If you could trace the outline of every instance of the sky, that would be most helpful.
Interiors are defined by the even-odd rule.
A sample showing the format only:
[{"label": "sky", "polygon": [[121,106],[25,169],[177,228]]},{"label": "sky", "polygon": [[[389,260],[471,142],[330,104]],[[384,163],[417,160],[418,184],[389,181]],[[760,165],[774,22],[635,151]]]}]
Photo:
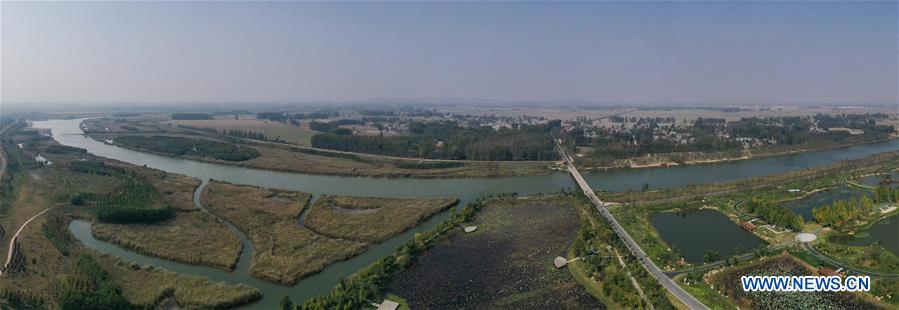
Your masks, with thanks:
[{"label": "sky", "polygon": [[897,103],[898,44],[897,2],[712,2],[688,1],[680,2],[464,2],[460,3],[386,2],[134,2],[0,3],[0,103],[56,103],[327,102],[433,98],[480,98],[507,101],[580,101],[600,103],[653,103],[676,102],[709,104],[762,103]]}]

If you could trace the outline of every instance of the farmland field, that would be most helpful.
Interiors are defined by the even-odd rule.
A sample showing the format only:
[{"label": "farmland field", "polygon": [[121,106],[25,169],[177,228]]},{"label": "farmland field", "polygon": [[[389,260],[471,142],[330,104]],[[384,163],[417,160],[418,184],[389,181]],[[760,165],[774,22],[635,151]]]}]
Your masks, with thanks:
[{"label": "farmland field", "polygon": [[311,137],[317,132],[310,130],[307,122],[303,122],[299,127],[273,121],[252,119],[216,119],[212,120],[176,120],[164,122],[173,126],[182,125],[203,128],[213,128],[220,131],[225,130],[235,130],[259,132],[272,139],[279,137],[286,142],[303,146],[309,146]]},{"label": "farmland field", "polygon": [[529,200],[491,202],[478,214],[475,221],[468,225],[478,225],[478,231],[467,234],[459,230],[449,233],[423,254],[408,269],[397,274],[389,284],[388,291],[406,300],[411,308],[600,308],[604,306],[578,284],[566,269],[557,269],[552,265],[553,258],[566,255],[572,237],[578,229],[579,221],[570,200],[562,198],[545,198]]}]

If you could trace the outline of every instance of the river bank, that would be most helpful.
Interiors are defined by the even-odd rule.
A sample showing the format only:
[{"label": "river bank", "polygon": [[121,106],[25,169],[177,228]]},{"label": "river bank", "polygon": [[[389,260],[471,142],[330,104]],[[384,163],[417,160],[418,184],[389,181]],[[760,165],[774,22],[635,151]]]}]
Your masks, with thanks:
[{"label": "river bank", "polygon": [[[292,174],[244,168],[171,158],[127,150],[84,137],[78,125],[80,120],[35,122],[35,127],[52,128],[53,137],[62,144],[84,148],[95,155],[204,179],[224,180],[232,183],[309,192],[315,195],[325,194],[390,197],[457,197],[461,207],[483,195],[514,192],[524,195],[574,187],[570,177],[561,173],[551,173],[547,175],[497,178],[445,179],[389,179]],[[897,149],[899,145],[893,141],[885,144],[861,146],[818,153],[793,155],[760,160],[750,160],[731,163],[662,169],[639,169],[588,175],[588,182],[606,189],[621,190],[637,190],[648,181],[654,182],[656,188],[672,188],[707,182],[718,182],[805,168]],[[134,253],[91,238],[88,227],[72,224],[73,232],[84,244],[142,264],[158,266],[180,273],[197,274],[219,281],[247,284],[259,288],[263,295],[262,300],[247,306],[253,308],[275,307],[280,296],[289,295],[293,301],[301,301],[325,292],[338,283],[341,275],[352,274],[390,253],[400,244],[413,238],[414,234],[430,229],[449,216],[450,211],[444,211],[411,230],[375,246],[359,256],[331,265],[320,272],[302,280],[292,287],[278,285],[237,274],[185,265]]]},{"label": "river bank", "polygon": [[[804,147],[789,150],[753,153],[752,150],[743,150],[739,156],[729,155],[725,153],[703,153],[693,152],[685,153],[653,154],[640,157],[617,160],[612,165],[604,166],[591,166],[577,167],[588,172],[610,171],[632,169],[659,168],[667,168],[685,166],[716,164],[735,162],[746,160],[759,159],[793,155],[814,152],[818,152],[869,144],[874,144],[887,142],[898,139],[899,136],[892,135],[886,138],[881,139],[861,141],[860,143],[852,143],[838,144],[808,148]],[[684,160],[675,159],[682,157],[693,158]]]},{"label": "river bank", "polygon": [[[245,161],[237,162],[192,156],[179,156],[149,151],[154,154],[218,164],[282,172],[338,176],[393,178],[498,178],[514,176],[536,176],[549,174],[562,169],[559,162],[545,161],[488,161],[442,160],[396,157],[304,147],[283,143],[245,139],[182,128],[166,128],[162,125],[162,135],[186,136],[223,141],[240,141],[240,144],[251,146],[260,151],[261,157]],[[836,150],[846,148],[897,141],[895,135],[885,139],[810,147],[805,146],[783,150],[755,153],[749,151],[741,152],[741,156],[713,153],[681,153],[650,155],[639,158],[619,160],[614,165],[599,167],[578,167],[589,172],[602,173],[642,169],[661,169],[722,164]],[[124,135],[144,135],[148,133],[108,133],[93,131],[87,135],[101,141]],[[403,168],[423,164],[450,164],[454,167],[441,167]],[[684,160],[673,160],[680,157],[695,158]],[[149,150],[136,150],[144,152]],[[128,147],[116,144],[120,147]]]}]

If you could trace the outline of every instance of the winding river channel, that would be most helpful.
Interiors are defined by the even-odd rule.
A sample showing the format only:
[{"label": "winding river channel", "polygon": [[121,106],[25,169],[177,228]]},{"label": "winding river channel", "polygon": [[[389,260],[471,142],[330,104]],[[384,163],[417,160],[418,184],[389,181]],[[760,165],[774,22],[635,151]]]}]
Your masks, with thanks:
[{"label": "winding river channel", "polygon": [[[324,194],[389,197],[455,197],[460,199],[459,207],[483,195],[514,192],[524,195],[542,192],[552,192],[575,186],[568,174],[559,173],[537,176],[494,178],[443,179],[394,179],[359,177],[324,176],[270,171],[208,163],[161,156],[129,150],[103,143],[84,136],[80,126],[82,119],[34,121],[33,127],[50,129],[55,140],[64,145],[83,148],[95,155],[125,162],[198,178],[202,180],[216,179],[233,183],[308,192],[316,196]],[[254,247],[244,234],[236,232],[244,246],[237,268],[231,272],[212,268],[178,263],[139,254],[93,238],[88,221],[72,221],[69,229],[83,244],[91,248],[142,264],[161,267],[178,273],[200,275],[215,281],[231,283],[244,283],[258,288],[263,295],[262,299],[244,307],[266,309],[275,308],[279,299],[286,294],[296,303],[328,291],[337,283],[340,277],[350,275],[391,252],[401,243],[411,238],[414,233],[430,229],[449,215],[448,211],[433,217],[419,226],[382,243],[371,245],[365,253],[347,260],[333,264],[316,274],[303,279],[293,286],[284,286],[250,277],[247,272]],[[899,139],[883,143],[864,145],[819,152],[705,165],[612,171],[585,175],[586,179],[594,189],[616,191],[639,190],[645,182],[657,189],[726,181],[812,167],[899,149]],[[199,203],[198,191],[194,201]]]}]

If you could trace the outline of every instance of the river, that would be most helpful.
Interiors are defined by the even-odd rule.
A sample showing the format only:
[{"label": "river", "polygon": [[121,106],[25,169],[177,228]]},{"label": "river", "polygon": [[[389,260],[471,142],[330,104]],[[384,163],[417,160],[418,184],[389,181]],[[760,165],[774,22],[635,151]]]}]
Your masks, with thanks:
[{"label": "river", "polygon": [[[563,188],[576,187],[567,174],[559,173],[537,176],[493,178],[443,179],[395,179],[312,175],[269,171],[173,158],[129,150],[106,144],[84,136],[80,126],[82,119],[34,121],[33,127],[50,129],[55,140],[62,144],[86,149],[94,155],[206,180],[215,179],[234,183],[308,192],[317,195],[325,194],[391,197],[455,197],[460,199],[459,208],[482,195],[515,192],[524,195],[542,192],[553,192]],[[819,152],[705,165],[625,170],[589,174],[584,177],[595,190],[639,190],[645,182],[657,189],[726,181],[812,167],[899,149],[899,139],[883,143],[864,145]],[[178,263],[135,253],[93,238],[90,233],[90,223],[75,220],[70,226],[72,232],[86,246],[143,264],[158,266],[180,273],[201,275],[217,281],[232,283],[245,283],[259,288],[263,295],[262,299],[245,307],[264,309],[275,308],[280,297],[287,294],[296,303],[328,291],[337,283],[340,277],[349,275],[393,251],[400,243],[411,238],[414,233],[430,229],[448,216],[447,211],[433,217],[417,227],[380,244],[371,245],[367,252],[345,261],[332,264],[319,273],[303,279],[293,286],[283,286],[249,277],[245,272],[232,272]]]}]

